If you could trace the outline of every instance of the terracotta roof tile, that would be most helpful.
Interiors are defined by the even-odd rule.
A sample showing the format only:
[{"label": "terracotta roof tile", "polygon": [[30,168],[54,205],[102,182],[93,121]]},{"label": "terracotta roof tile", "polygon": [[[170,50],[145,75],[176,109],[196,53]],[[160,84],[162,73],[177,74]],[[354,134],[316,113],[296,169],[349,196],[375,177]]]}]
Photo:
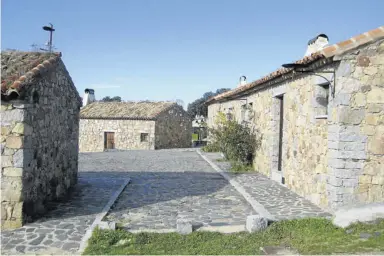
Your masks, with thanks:
[{"label": "terracotta roof tile", "polygon": [[174,102],[156,102],[145,101],[141,102],[95,102],[88,105],[81,109],[80,114],[80,119],[118,119],[141,120],[155,120],[158,115],[171,107],[177,104]]},{"label": "terracotta roof tile", "polygon": [[24,86],[33,78],[38,74],[47,70],[61,57],[61,53],[28,52],[14,51],[1,51],[1,67],[2,71],[1,82],[1,95],[8,95],[13,92],[19,94]]},{"label": "terracotta roof tile", "polygon": [[[379,39],[384,38],[384,26],[381,26],[366,33],[355,36],[349,39],[333,45],[331,45],[318,52],[314,53],[310,56],[307,56],[295,62],[295,63],[306,64],[310,64],[318,60],[332,57],[346,52],[350,50],[358,47],[367,43],[375,41]],[[285,74],[292,72],[292,70],[284,68],[281,68],[257,80],[242,86],[226,92],[215,96],[207,100],[205,103],[210,103],[214,101],[221,100],[231,96],[235,96],[240,93],[243,92],[272,80]]]}]

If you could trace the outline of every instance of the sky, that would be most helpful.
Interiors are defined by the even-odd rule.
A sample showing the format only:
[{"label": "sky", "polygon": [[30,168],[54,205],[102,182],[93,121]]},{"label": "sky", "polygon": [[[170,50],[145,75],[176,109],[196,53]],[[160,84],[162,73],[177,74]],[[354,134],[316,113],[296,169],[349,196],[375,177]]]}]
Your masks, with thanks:
[{"label": "sky", "polygon": [[48,41],[48,33],[41,28],[51,22],[56,30],[52,39],[57,51],[62,52],[62,58],[81,96],[86,88],[94,88],[96,100],[108,96],[121,96],[124,101],[152,100],[157,101],[182,99],[186,105],[206,93],[220,88],[235,88],[241,75],[245,75],[248,81],[253,81],[279,68],[281,64],[291,62],[303,57],[309,40],[321,32],[327,34],[331,44],[336,43],[378,27],[384,25],[384,0],[325,0],[319,1],[299,0],[154,0],[1,0],[1,49],[31,50],[31,44],[42,45]]}]

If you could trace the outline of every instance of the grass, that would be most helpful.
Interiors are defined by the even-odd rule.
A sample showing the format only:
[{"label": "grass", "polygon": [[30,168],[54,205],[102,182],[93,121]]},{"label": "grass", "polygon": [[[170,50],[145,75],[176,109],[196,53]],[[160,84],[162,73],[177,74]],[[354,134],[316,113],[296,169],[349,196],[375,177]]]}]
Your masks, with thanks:
[{"label": "grass", "polygon": [[[331,221],[324,219],[307,219],[295,220],[277,222],[268,227],[265,231],[251,234],[243,232],[232,234],[222,234],[214,232],[194,232],[188,235],[180,235],[176,233],[157,234],[155,233],[142,233],[134,234],[121,230],[111,231],[99,230],[95,230],[84,253],[86,255],[92,254],[95,255],[162,255],[166,254],[171,255],[194,255],[198,254],[203,255],[220,255],[261,254],[259,247],[266,246],[281,245],[294,248],[301,254],[361,253],[368,252],[384,252],[384,219],[373,225],[359,223],[351,226],[346,229],[338,228],[332,225]],[[361,240],[359,235],[363,232],[373,234],[368,240]],[[381,232],[381,235],[375,237],[374,232]],[[347,235],[346,230],[353,230]]]},{"label": "grass", "polygon": [[240,162],[236,162],[232,161],[231,164],[231,168],[230,170],[235,173],[240,173],[254,171],[253,166],[251,165],[246,165]]}]

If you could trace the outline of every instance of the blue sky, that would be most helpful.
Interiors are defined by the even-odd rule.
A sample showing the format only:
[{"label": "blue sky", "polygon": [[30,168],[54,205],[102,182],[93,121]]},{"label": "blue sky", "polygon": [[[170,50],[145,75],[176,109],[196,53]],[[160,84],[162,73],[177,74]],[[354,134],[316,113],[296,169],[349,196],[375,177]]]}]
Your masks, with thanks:
[{"label": "blue sky", "polygon": [[120,96],[125,100],[169,100],[182,99],[186,105],[206,92],[224,87],[235,88],[241,75],[246,75],[249,81],[254,80],[275,70],[282,64],[301,58],[305,53],[307,41],[320,33],[328,34],[331,43],[335,43],[383,25],[384,0],[353,1],[349,0],[326,0],[320,1],[298,0],[192,0],[111,0],[107,1],[89,0],[2,0],[1,49],[9,48],[29,51],[32,43],[43,44],[48,40],[48,34],[40,28],[50,22],[55,25],[54,43],[58,51],[63,52],[63,59],[81,96],[86,88],[94,88],[97,100],[107,96]]}]

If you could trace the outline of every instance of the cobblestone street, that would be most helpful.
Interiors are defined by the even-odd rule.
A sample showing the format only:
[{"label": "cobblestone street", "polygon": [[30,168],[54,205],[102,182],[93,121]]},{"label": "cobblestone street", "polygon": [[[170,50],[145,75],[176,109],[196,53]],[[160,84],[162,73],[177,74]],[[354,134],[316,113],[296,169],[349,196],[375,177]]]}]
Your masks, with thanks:
[{"label": "cobblestone street", "polygon": [[63,254],[73,254],[77,252],[81,241],[87,229],[92,223],[95,217],[102,209],[109,199],[112,193],[123,183],[117,179],[88,177],[82,173],[78,179],[78,183],[73,192],[70,201],[63,203],[53,203],[49,206],[53,209],[45,215],[46,216],[32,223],[28,223],[21,228],[11,231],[3,231],[1,234],[1,250],[2,254]]},{"label": "cobblestone street", "polygon": [[[246,215],[255,214],[252,208],[240,194],[219,174],[212,169],[194,150],[162,150],[158,151],[144,151],[114,152],[99,154],[83,154],[81,170],[86,171],[97,170],[115,177],[126,173],[131,179],[130,183],[120,196],[107,218],[117,222],[129,230],[176,230],[176,220],[180,218],[191,220],[195,227],[212,226],[245,225]],[[100,169],[107,167],[104,163],[109,161],[108,170]]]},{"label": "cobblestone street", "polygon": [[[129,151],[94,153],[81,153],[79,159],[79,180],[70,201],[51,204],[52,210],[44,217],[17,230],[1,232],[2,254],[73,254],[77,253],[85,233],[111,197],[123,183],[124,178],[132,179],[120,195],[106,216],[107,220],[114,221],[127,230],[134,232],[142,230],[153,230],[161,232],[175,231],[177,219],[189,219],[195,228],[206,227],[240,227],[244,230],[246,216],[257,213],[245,199],[222,175],[215,170],[193,149],[179,149],[177,150],[139,151]],[[231,179],[236,180],[245,190],[277,219],[287,219],[314,216],[325,216],[329,215],[319,208],[285,188],[257,173],[230,174]],[[216,161],[221,154],[204,154],[223,170],[229,169],[226,163]]]}]

